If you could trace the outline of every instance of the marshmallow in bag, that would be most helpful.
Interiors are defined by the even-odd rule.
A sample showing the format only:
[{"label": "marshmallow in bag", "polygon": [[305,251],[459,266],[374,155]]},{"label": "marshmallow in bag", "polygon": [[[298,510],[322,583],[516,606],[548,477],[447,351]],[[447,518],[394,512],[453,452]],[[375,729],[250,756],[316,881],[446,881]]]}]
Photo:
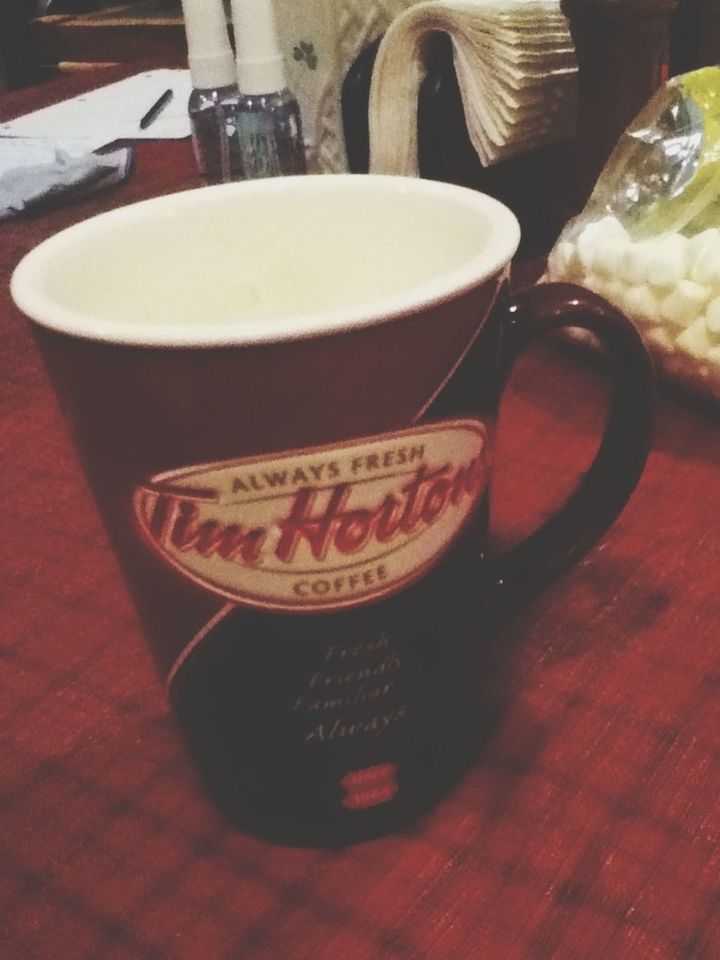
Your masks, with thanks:
[{"label": "marshmallow in bag", "polygon": [[628,315],[636,324],[662,371],[720,399],[720,67],[709,67],[672,79],[657,93],[623,135],[602,172],[585,210],[567,224],[549,257],[547,279],[572,281],[595,291]]}]

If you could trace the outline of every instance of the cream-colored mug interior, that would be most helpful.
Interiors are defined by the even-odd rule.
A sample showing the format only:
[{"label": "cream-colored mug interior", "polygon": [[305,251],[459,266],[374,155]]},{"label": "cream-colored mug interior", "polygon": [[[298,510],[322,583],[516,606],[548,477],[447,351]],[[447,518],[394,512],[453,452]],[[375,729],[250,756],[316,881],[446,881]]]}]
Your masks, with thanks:
[{"label": "cream-colored mug interior", "polygon": [[342,175],[274,179],[192,190],[132,205],[89,219],[47,240],[23,259],[12,280],[12,293],[18,305],[34,320],[75,335],[128,343],[173,344],[251,342],[292,338],[381,321],[449,297],[480,282],[510,261],[520,235],[515,217],[497,201],[468,189],[416,179]]}]

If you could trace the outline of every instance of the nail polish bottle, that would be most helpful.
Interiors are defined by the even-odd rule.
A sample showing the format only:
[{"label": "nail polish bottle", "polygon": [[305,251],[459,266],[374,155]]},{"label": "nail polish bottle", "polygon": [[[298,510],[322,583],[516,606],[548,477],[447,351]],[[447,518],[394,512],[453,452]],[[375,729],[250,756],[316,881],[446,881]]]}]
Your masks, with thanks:
[{"label": "nail polish bottle", "polygon": [[229,38],[222,0],[182,0],[188,50],[188,61],[193,89],[188,103],[194,155],[199,173],[207,183],[226,182],[242,178],[242,163],[235,134],[235,118],[238,99],[238,92],[233,54]]},{"label": "nail polish bottle", "polygon": [[243,176],[248,179],[273,176],[303,174],[307,171],[300,112],[297,101],[287,86],[285,66],[279,47],[272,0],[232,0],[238,85],[240,93],[235,116],[236,135],[243,166]]}]

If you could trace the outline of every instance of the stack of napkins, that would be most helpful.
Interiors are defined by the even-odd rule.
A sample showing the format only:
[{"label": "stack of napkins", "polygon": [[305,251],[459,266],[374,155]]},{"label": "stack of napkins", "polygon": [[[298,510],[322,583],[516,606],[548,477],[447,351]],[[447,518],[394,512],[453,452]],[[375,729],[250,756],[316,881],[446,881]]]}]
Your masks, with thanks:
[{"label": "stack of napkins", "polygon": [[469,136],[484,167],[572,136],[575,127],[577,96],[577,64],[566,18],[560,11],[559,0],[430,0],[413,6],[392,22],[380,46],[373,73],[369,111],[372,172],[417,175],[417,104],[420,84],[424,75],[423,50],[430,33],[446,32],[452,40],[455,65]]}]

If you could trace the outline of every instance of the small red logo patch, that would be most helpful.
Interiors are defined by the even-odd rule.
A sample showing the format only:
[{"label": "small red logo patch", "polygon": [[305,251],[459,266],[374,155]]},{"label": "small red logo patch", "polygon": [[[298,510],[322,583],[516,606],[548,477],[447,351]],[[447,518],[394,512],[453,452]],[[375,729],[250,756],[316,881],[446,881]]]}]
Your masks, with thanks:
[{"label": "small red logo patch", "polygon": [[386,763],[348,772],[340,782],[346,793],[342,801],[343,806],[351,810],[359,810],[382,804],[392,799],[397,792],[398,786],[396,779],[397,766],[393,763]]}]

